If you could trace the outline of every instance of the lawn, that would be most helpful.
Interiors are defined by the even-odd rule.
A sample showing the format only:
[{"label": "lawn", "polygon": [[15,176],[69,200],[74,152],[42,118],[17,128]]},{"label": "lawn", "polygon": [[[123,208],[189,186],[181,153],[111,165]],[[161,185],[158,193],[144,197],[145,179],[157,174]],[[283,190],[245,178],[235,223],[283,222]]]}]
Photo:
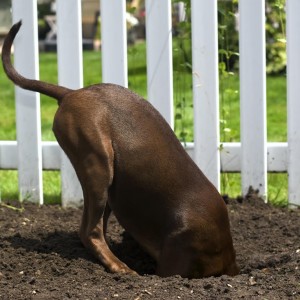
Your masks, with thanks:
[{"label": "lawn", "polygon": [[[174,97],[175,119],[175,132],[180,139],[186,141],[193,141],[193,135],[192,78],[191,73],[181,60],[180,52],[175,49],[174,56]],[[239,105],[239,83],[238,74],[233,75],[221,76],[220,83],[220,104],[221,128],[220,134],[222,142],[236,141],[240,140]],[[286,141],[287,130],[286,125],[286,82],[284,76],[267,78],[267,99],[268,141]],[[14,87],[1,70],[0,75],[0,102],[2,108],[0,112],[0,140],[16,140],[14,101]],[[129,82],[128,87],[146,98],[147,92],[145,44],[142,43],[128,49]],[[83,56],[84,66],[84,86],[101,82],[101,52],[84,52]],[[57,107],[56,101],[48,97],[41,95],[41,102],[42,140],[56,140],[51,130],[53,117]],[[269,199],[274,203],[285,204],[287,200],[287,174],[269,174]],[[40,53],[40,79],[53,83],[57,83],[57,58],[55,53]],[[43,171],[45,200],[49,202],[58,202],[60,197],[60,186],[59,171]],[[0,173],[0,198],[5,199],[18,197],[17,176],[17,171],[2,171]],[[236,197],[240,192],[240,174],[222,174],[222,192]]]}]

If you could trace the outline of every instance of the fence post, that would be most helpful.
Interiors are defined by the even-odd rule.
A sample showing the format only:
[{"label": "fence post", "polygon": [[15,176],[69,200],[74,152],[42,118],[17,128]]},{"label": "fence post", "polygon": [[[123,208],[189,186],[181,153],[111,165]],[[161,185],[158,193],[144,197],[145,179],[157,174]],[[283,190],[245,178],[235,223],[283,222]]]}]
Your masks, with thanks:
[{"label": "fence post", "polygon": [[101,0],[101,9],[100,13],[101,19],[101,37],[102,45],[101,43],[102,57],[102,81],[106,83],[114,83],[126,87],[128,86],[128,78],[127,55],[127,38],[126,15],[126,0]]},{"label": "fence post", "polygon": [[192,50],[193,72],[193,91],[194,113],[194,139],[195,143],[194,160],[211,182],[219,189],[220,181],[220,165],[219,142],[219,91],[218,68],[218,49],[217,28],[218,24],[217,19],[217,0],[192,0],[191,4],[192,20]]},{"label": "fence post", "polygon": [[147,75],[148,99],[160,112],[172,128],[174,127],[173,104],[173,75],[172,52],[172,39],[171,0],[145,0],[146,12],[146,31],[147,53]]},{"label": "fence post", "polygon": [[266,131],[266,91],[265,34],[265,0],[239,0],[239,18],[240,32],[239,36],[240,42],[240,67],[241,127],[242,159],[241,169],[242,181],[242,192],[244,196],[248,192],[249,186],[259,190],[259,194],[266,199],[267,193],[267,164]]},{"label": "fence post", "polygon": [[[15,88],[16,107],[18,154],[19,186],[19,191],[21,200],[29,200],[43,204],[42,171],[41,129],[40,118],[40,98],[38,93],[24,90],[18,87]],[[13,20],[14,24],[22,18],[23,24],[17,37],[14,44],[15,48],[15,68],[24,76],[30,78],[38,79],[38,59],[37,4],[36,0],[31,0],[27,1],[21,0],[12,0]]]},{"label": "fence post", "polygon": [[[57,0],[57,31],[58,69],[59,84],[70,88],[77,89],[83,87],[83,73],[82,50],[82,38],[81,5],[81,0],[75,0],[70,1],[61,0]],[[62,152],[61,172],[62,188],[62,206],[79,205],[81,200],[83,199],[81,187],[74,169],[66,155]]]},{"label": "fence post", "polygon": [[300,87],[299,81],[300,59],[300,38],[299,34],[300,22],[299,16],[300,10],[300,0],[288,0],[287,5],[287,82],[288,108],[288,176],[288,180],[289,202],[291,206],[296,205],[300,206],[300,162],[299,158],[300,152],[300,134],[299,127],[300,105],[299,101]]}]

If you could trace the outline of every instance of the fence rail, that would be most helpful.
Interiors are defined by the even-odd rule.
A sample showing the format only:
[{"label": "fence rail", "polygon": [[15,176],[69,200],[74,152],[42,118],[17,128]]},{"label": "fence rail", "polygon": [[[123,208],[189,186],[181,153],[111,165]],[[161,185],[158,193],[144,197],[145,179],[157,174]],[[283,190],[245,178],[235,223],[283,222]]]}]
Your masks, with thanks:
[{"label": "fence rail", "polygon": [[[239,11],[241,132],[241,143],[220,143],[219,135],[218,56],[217,33],[217,0],[191,0],[192,22],[193,91],[194,111],[194,143],[187,143],[186,149],[210,180],[219,188],[220,180],[220,172],[242,172],[242,193],[245,194],[250,186],[259,190],[262,196],[266,198],[267,184],[267,172],[288,172],[289,204],[300,205],[300,132],[298,124],[300,105],[298,98],[300,91],[299,77],[300,63],[300,38],[298,32],[300,25],[300,0],[286,0],[287,26],[287,52],[288,56],[287,77],[288,141],[284,143],[268,143],[266,139],[266,83],[265,60],[265,0],[239,0]],[[16,88],[17,141],[0,141],[0,169],[18,169],[20,194],[30,195],[32,200],[43,204],[42,169],[60,169],[62,178],[62,202],[64,206],[76,203],[82,199],[82,193],[73,169],[56,142],[41,142],[40,110],[38,94]],[[171,0],[146,0],[147,58],[148,98],[173,127],[173,94]],[[81,12],[81,0],[57,0],[58,60],[59,84],[74,88],[82,87]],[[102,67],[103,81],[116,83],[127,87],[127,59],[125,15],[125,1],[101,0],[102,34]],[[15,41],[15,65],[19,72],[31,78],[38,78],[37,7],[36,0],[12,0],[13,22],[23,20],[23,26]]]}]

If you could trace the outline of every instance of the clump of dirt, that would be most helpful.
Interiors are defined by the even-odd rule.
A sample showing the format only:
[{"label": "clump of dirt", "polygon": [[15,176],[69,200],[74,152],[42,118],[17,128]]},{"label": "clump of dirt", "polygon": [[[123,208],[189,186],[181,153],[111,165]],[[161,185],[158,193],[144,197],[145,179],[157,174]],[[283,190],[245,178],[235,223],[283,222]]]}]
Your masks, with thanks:
[{"label": "clump of dirt", "polygon": [[104,269],[81,244],[77,234],[82,211],[78,209],[64,209],[58,206],[38,206],[26,203],[22,213],[0,205],[0,299],[158,299],[251,299],[255,298],[266,299],[300,299],[300,209],[292,211],[285,208],[276,208],[266,204],[254,194],[242,199],[226,199],[237,256],[237,260],[241,268],[240,274],[234,277],[224,276],[190,280],[175,276],[167,278],[160,278],[154,275],[155,263],[119,225],[115,219],[111,218],[108,231],[112,250],[121,259],[144,276],[128,276],[107,273]]}]

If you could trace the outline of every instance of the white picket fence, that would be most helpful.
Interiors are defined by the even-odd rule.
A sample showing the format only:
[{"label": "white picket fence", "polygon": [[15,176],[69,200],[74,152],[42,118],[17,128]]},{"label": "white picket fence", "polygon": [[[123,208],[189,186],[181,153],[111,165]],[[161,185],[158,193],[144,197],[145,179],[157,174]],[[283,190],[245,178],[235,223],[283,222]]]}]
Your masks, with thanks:
[{"label": "white picket fence", "polygon": [[[287,0],[286,6],[287,22],[287,43],[288,65],[287,71],[288,103],[288,143],[266,143],[266,92],[265,51],[265,0],[239,0],[240,71],[241,143],[223,143],[220,148],[219,131],[219,94],[217,28],[217,0],[191,0],[194,121],[195,125],[194,143],[187,144],[186,149],[210,180],[219,188],[220,182],[220,170],[224,172],[242,172],[242,193],[245,194],[250,186],[259,190],[262,196],[266,198],[267,184],[267,172],[288,172],[289,204],[300,205],[300,131],[298,123],[300,112],[300,103],[298,99],[300,92],[300,34],[300,0]],[[18,141],[0,141],[0,169],[19,169],[19,185],[21,196],[43,204],[42,169],[60,169],[62,181],[62,202],[64,206],[80,202],[82,198],[81,189],[73,169],[56,142],[41,142],[39,94],[16,88],[17,133]],[[147,59],[148,99],[159,110],[169,123],[173,127],[173,92],[171,0],[146,0]],[[81,35],[81,0],[57,0],[58,60],[59,84],[73,88],[80,88],[83,84]],[[126,0],[101,0],[102,44],[102,70],[103,82],[111,82],[127,86],[127,54],[125,8]],[[18,71],[27,77],[38,78],[37,0],[12,0],[13,23],[23,19],[23,25],[15,41],[15,65]]]}]

